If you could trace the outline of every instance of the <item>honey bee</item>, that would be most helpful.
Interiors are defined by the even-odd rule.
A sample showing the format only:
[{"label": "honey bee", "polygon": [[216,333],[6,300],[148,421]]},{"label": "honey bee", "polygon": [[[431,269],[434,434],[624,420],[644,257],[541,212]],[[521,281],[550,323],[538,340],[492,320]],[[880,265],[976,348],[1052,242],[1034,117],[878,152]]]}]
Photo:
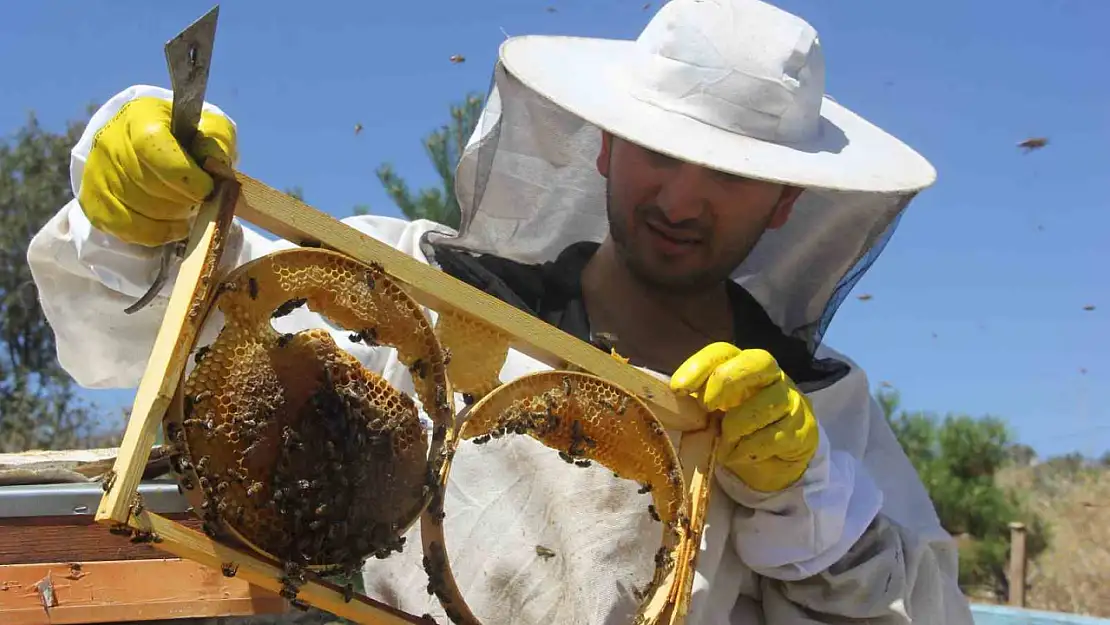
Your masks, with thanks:
[{"label": "honey bee", "polygon": [[258,295],[258,285],[257,281],[253,276],[248,279],[249,293],[249,297],[253,300],[257,299]]},{"label": "honey bee", "polygon": [[378,346],[378,336],[376,328],[367,328],[355,333],[350,334],[348,338],[352,342],[364,342],[369,346]]},{"label": "honey bee", "polygon": [[460,54],[455,54],[449,57],[450,62],[455,64],[459,64],[465,62],[465,57]]},{"label": "honey bee", "polygon": [[590,343],[599,349],[606,352],[611,352],[617,346],[617,337],[615,334],[606,332],[597,332],[592,335]]},{"label": "honey bee", "polygon": [[234,577],[236,574],[239,567],[237,563],[232,562],[222,563],[221,568],[222,572],[225,577]]},{"label": "honey bee", "polygon": [[114,485],[117,476],[115,470],[109,470],[104,476],[102,482],[102,488],[104,492],[109,492]]},{"label": "honey bee", "polygon": [[143,512],[144,508],[144,503],[142,498],[140,494],[136,493],[132,500],[131,504],[130,509],[132,516],[139,516]]},{"label": "honey bee", "polygon": [[201,346],[197,351],[194,356],[194,363],[199,364],[210,351],[210,346]]},{"label": "honey bee", "polygon": [[653,520],[658,522],[661,520],[655,507],[654,504],[649,504],[648,511]]},{"label": "honey bee", "polygon": [[556,552],[544,546],[540,545],[535,545],[535,551],[538,556],[546,560],[551,558],[555,556]]},{"label": "honey bee", "polygon": [[307,298],[293,298],[283,303],[275,309],[271,316],[273,318],[278,318],[286,316],[292,313],[294,310],[307,303]]},{"label": "honey bee", "polygon": [[1023,148],[1027,153],[1044,147],[1048,144],[1048,139],[1043,137],[1033,137],[1025,140],[1019,143],[1017,147]]},{"label": "honey bee", "polygon": [[262,482],[255,481],[247,488],[246,493],[246,497],[252,497],[256,494],[262,490],[263,486]]},{"label": "honey bee", "polygon": [[223,282],[216,288],[216,296],[220,296],[225,292],[233,292],[238,290],[238,284],[231,282]]},{"label": "honey bee", "polygon": [[291,333],[283,333],[278,339],[277,344],[279,348],[283,348],[293,339],[295,335]]},{"label": "honey bee", "polygon": [[621,397],[620,401],[615,411],[617,415],[623,415],[626,413],[629,399],[627,395]]}]

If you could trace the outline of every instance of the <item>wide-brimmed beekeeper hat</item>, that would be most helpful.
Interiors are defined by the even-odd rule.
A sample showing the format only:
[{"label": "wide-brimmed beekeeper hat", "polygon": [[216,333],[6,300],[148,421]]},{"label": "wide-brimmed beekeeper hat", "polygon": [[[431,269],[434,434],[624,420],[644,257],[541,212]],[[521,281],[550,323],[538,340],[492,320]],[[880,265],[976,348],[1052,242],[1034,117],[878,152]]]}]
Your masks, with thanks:
[{"label": "wide-brimmed beekeeper hat", "polygon": [[456,188],[462,213],[459,237],[442,243],[471,251],[492,253],[523,262],[549,261],[577,240],[602,241],[608,234],[604,180],[595,168],[602,130],[657,152],[723,172],[805,187],[786,225],[766,234],[732,276],[753,294],[784,332],[806,339],[814,349],[840,302],[882,249],[909,200],[935,181],[935,170],[921,154],[825,95],[825,62],[816,30],[802,19],[758,0],[673,0],[662,7],[635,41],[547,35],[512,37],[502,44],[490,97],[457,169]]}]

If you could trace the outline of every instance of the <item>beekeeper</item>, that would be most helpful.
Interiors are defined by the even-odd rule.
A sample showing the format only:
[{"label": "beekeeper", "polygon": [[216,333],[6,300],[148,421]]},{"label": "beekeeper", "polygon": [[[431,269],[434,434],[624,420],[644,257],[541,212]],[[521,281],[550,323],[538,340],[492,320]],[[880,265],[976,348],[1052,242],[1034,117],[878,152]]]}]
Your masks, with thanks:
[{"label": "beekeeper", "polygon": [[[910,199],[935,180],[934,168],[913,150],[824,95],[825,66],[816,31],[799,18],[756,0],[674,0],[663,6],[636,41],[548,36],[515,37],[503,43],[489,100],[458,169],[461,228],[371,215],[347,218],[344,222],[588,341],[601,331],[613,334],[623,355],[724,414],[722,447],[688,623],[972,623],[967,604],[957,585],[957,552],[856,364],[820,342],[834,312],[881,250]],[[56,334],[59,360],[81,385],[95,388],[134,387],[142,375],[170,290],[132,316],[123,311],[150,286],[162,244],[182,237],[213,181],[179,148],[170,133],[170,93],[138,85],[119,93],[96,112],[71,154],[72,199],[35,236],[27,254],[46,315]],[[636,585],[649,580],[661,530],[644,511],[648,498],[603,469],[569,467],[552,451],[524,437],[508,436],[483,448],[460,447],[448,489],[446,531],[454,573],[471,608],[486,623],[627,623],[637,607]],[[443,612],[428,594],[414,527],[404,553],[365,565],[367,594],[414,614]],[[339,344],[400,389],[413,391],[409,373],[392,350],[352,343],[313,311],[302,309],[275,322],[280,332],[328,326]],[[236,126],[219,108],[207,103],[192,154],[236,161]],[[224,260],[225,270],[292,244],[268,239],[237,222]],[[504,380],[547,367],[514,350],[501,373]],[[211,341],[220,327],[216,317],[202,330],[201,342]]]}]

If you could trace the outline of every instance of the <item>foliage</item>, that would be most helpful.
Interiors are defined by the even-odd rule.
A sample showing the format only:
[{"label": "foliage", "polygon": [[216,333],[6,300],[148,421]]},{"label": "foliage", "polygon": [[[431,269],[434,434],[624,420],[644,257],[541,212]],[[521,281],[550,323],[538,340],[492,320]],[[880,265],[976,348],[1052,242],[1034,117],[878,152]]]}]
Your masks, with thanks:
[{"label": "foliage", "polygon": [[54,335],[42,312],[26,257],[30,239],[72,196],[69,178],[70,150],[79,137],[87,120],[69,122],[63,133],[46,131],[32,112],[24,127],[0,144],[0,453],[35,449],[59,449],[106,445],[113,441],[94,435],[100,414],[76,398],[74,382],[57,362]]},{"label": "foliage", "polygon": [[966,415],[948,415],[942,420],[925,413],[898,411],[898,391],[881,389],[876,396],[896,436],[924,483],[945,529],[958,539],[960,547],[960,584],[966,593],[985,588],[1000,600],[1008,597],[1009,524],[1017,520],[1027,526],[1027,556],[1033,560],[1048,547],[1048,529],[1042,517],[1034,513],[1016,490],[1005,489],[996,483],[995,475],[1016,457],[1024,457],[1030,450],[1018,449],[1011,442],[1011,435],[1004,421],[995,417],[972,418]]},{"label": "foliage", "polygon": [[[461,214],[455,191],[455,169],[468,140],[476,127],[484,100],[478,95],[473,93],[468,95],[462,103],[452,105],[450,109],[451,122],[428,135],[424,140],[425,151],[442,181],[442,188],[432,187],[422,189],[415,196],[404,180],[394,170],[391,164],[383,163],[377,170],[377,176],[391,198],[409,220],[426,219],[457,229],[460,224]],[[356,214],[364,212],[366,207],[356,207]]]},{"label": "foliage", "polygon": [[1024,493],[1033,509],[1045,518],[1052,528],[1052,543],[1028,568],[1027,607],[1032,609],[1069,612],[1110,618],[1110,525],[1104,521],[1110,504],[1110,470],[1092,460],[1076,471],[1062,463],[1050,460],[1030,466],[1012,465],[998,474],[998,484]]}]

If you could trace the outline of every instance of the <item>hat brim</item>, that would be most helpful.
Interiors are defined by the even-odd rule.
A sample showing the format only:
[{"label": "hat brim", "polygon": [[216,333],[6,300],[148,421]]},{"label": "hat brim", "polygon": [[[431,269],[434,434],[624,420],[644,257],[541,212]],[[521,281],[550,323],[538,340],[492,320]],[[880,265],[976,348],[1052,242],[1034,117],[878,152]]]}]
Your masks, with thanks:
[{"label": "hat brim", "polygon": [[786,145],[764,141],[724,130],[682,114],[671,112],[640,100],[620,87],[620,70],[636,51],[633,41],[576,37],[527,35],[508,39],[500,47],[500,59],[506,70],[531,89],[570,112],[608,132],[649,149],[686,161],[731,174],[810,188],[883,193],[915,192],[931,185],[937,177],[933,166],[912,148],[825,96],[822,104],[819,136],[809,143]]}]

